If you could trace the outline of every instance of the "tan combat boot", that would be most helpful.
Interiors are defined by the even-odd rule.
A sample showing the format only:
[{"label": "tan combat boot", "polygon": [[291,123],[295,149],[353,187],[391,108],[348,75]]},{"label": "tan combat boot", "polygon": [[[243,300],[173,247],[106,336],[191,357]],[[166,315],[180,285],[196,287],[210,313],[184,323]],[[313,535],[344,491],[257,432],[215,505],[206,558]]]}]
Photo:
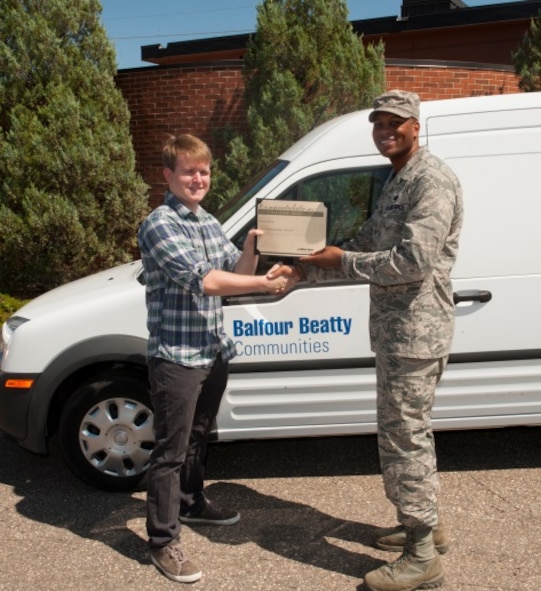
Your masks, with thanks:
[{"label": "tan combat boot", "polygon": [[[373,545],[378,548],[387,551],[403,552],[406,535],[405,529],[403,525],[398,526],[386,528],[376,528],[373,533]],[[444,524],[440,521],[439,525],[433,528],[433,538],[436,550],[439,554],[443,554],[447,552],[449,548],[449,541]]]},{"label": "tan combat boot", "polygon": [[435,549],[431,527],[419,527],[414,529],[406,528],[406,536],[403,553],[397,561],[383,566],[366,574],[364,581],[365,588],[369,591],[413,591],[419,589],[429,589],[438,587],[442,584],[444,579],[441,561]]}]

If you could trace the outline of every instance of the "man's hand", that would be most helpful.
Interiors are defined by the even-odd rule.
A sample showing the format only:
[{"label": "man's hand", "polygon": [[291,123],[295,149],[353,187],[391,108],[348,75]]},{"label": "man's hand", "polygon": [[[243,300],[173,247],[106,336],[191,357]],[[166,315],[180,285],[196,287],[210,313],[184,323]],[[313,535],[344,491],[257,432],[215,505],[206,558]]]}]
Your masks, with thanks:
[{"label": "man's hand", "polygon": [[253,228],[248,233],[245,239],[243,246],[243,251],[253,252],[255,248],[256,237],[263,235],[264,232],[262,230]]},{"label": "man's hand", "polygon": [[299,257],[299,263],[313,265],[325,269],[340,269],[342,256],[344,251],[336,246],[327,246],[327,247],[308,256]]},{"label": "man's hand", "polygon": [[294,288],[297,284],[302,278],[301,274],[298,270],[291,266],[280,263],[276,263],[267,273],[266,276],[269,280],[273,280],[279,277],[282,277],[286,278],[286,283],[283,289],[284,292],[287,292]]}]

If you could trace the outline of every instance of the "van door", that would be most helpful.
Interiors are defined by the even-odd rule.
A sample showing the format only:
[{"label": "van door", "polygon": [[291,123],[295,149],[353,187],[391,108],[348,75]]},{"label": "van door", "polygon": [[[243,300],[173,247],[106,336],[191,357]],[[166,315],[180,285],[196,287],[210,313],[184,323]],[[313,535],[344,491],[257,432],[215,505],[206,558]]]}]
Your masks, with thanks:
[{"label": "van door", "polygon": [[439,390],[434,411],[435,423],[446,427],[476,425],[483,416],[485,426],[534,423],[541,412],[541,317],[537,311],[541,288],[541,233],[538,228],[541,209],[538,177],[541,166],[541,108],[434,117],[427,122],[429,149],[446,160],[460,178],[464,193],[465,217],[457,262],[453,274],[457,322],[450,363]]},{"label": "van door", "polygon": [[[218,415],[219,438],[248,438],[257,430],[257,436],[273,437],[358,432],[363,429],[373,431],[375,427],[375,386],[373,354],[370,349],[368,329],[369,285],[341,280],[314,285],[302,283],[293,291],[278,299],[274,296],[258,295],[229,298],[224,302],[226,330],[235,341],[237,356],[231,365],[231,377]],[[329,208],[329,244],[339,245],[350,238],[370,214],[391,168],[379,159],[372,165],[358,166],[339,169],[335,161],[315,166],[295,175],[274,194],[257,196],[296,201],[325,201]],[[249,228],[255,225],[254,217],[234,239],[240,246]],[[269,268],[276,261],[261,256],[259,273]]]}]

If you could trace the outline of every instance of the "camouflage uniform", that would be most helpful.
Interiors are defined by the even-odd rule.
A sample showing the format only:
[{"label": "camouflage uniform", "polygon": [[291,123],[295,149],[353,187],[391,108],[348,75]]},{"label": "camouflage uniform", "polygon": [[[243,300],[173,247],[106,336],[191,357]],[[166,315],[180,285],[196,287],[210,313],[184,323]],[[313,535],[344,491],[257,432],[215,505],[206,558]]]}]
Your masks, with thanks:
[{"label": "camouflage uniform", "polygon": [[407,527],[437,526],[437,503],[438,483],[431,417],[435,388],[446,363],[452,340],[455,319],[450,274],[457,255],[459,234],[463,217],[462,193],[458,179],[447,165],[424,148],[420,148],[397,174],[390,177],[384,187],[375,212],[362,227],[356,237],[343,247],[342,270],[348,277],[370,281],[370,328],[371,346],[376,355],[378,427],[378,442],[381,466],[387,497],[398,508],[398,521]]}]

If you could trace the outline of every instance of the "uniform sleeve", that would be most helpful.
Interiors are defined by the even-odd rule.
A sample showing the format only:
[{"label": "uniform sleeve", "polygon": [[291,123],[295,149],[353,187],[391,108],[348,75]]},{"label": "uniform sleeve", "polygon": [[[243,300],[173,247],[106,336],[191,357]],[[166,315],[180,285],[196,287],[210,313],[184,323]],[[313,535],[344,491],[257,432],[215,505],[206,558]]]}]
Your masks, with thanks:
[{"label": "uniform sleeve", "polygon": [[400,223],[400,230],[391,227],[385,228],[377,230],[391,234],[398,234],[399,238],[386,248],[372,252],[357,252],[350,250],[343,255],[343,271],[347,276],[366,280],[383,286],[404,284],[422,281],[437,263],[452,223],[455,208],[457,187],[453,179],[438,171],[434,175],[425,174],[420,176],[413,181],[409,189],[410,199],[410,206],[404,221]]}]

